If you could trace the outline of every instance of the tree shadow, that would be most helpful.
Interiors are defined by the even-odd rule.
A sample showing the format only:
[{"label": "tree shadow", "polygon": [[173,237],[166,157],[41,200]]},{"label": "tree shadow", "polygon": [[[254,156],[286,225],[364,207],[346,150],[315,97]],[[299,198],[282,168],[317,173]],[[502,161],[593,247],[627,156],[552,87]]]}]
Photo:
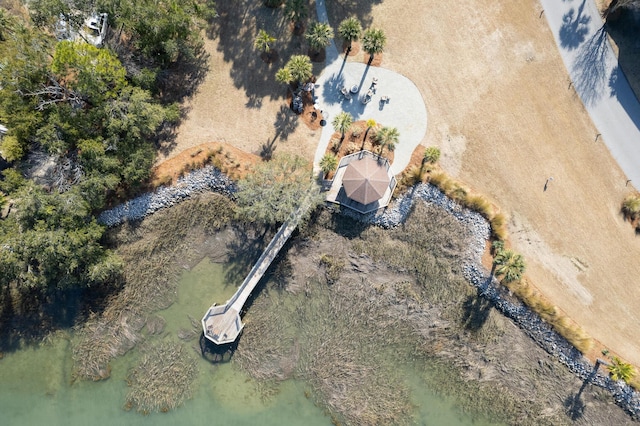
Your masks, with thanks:
[{"label": "tree shadow", "polygon": [[580,388],[576,394],[570,395],[564,401],[565,412],[571,419],[573,421],[579,420],[584,414],[586,405],[582,399],[582,395],[588,384],[590,384],[596,376],[600,365],[601,365],[602,361],[598,359],[589,375],[584,379]]},{"label": "tree shadow", "polygon": [[580,419],[584,414],[586,406],[584,402],[581,397],[580,393],[575,394],[567,396],[564,402],[565,413],[570,417],[572,421],[576,421]]},{"label": "tree shadow", "polygon": [[618,65],[612,71],[609,77],[608,87],[610,96],[616,97],[627,113],[629,117],[634,123],[636,127],[640,129],[640,102],[631,88],[627,77],[620,68]]},{"label": "tree shadow", "polygon": [[577,10],[577,11],[573,8],[563,16],[563,23],[559,31],[559,35],[561,47],[572,50],[576,49],[585,39],[589,31],[589,24],[591,21],[591,17],[587,15],[583,15],[586,0],[583,0]]},{"label": "tree shadow", "polygon": [[624,73],[628,82],[635,94],[636,98],[640,99],[640,9],[634,8],[620,7],[614,15],[607,16],[606,31],[615,43],[618,49],[618,63],[621,69]]},{"label": "tree shadow", "polygon": [[13,352],[26,345],[41,343],[51,332],[62,329],[69,329],[92,313],[100,313],[104,308],[106,302],[120,287],[95,286],[90,289],[83,288],[64,290],[44,290],[37,288],[22,289],[19,294],[12,293],[6,286],[0,295],[0,352]]},{"label": "tree shadow", "polygon": [[371,13],[373,6],[382,3],[383,0],[341,0],[337,1],[326,1],[326,7],[330,23],[336,29],[341,20],[347,17],[354,16],[358,18],[365,29],[373,24],[373,17]]},{"label": "tree shadow", "polygon": [[[239,0],[227,2],[217,2],[216,7],[218,16],[206,30],[208,36],[217,39],[217,50],[223,54],[223,60],[231,65],[230,75],[236,88],[244,90],[248,99],[247,108],[261,108],[261,99],[267,97],[272,100],[279,98],[280,94],[280,85],[275,80],[275,71],[293,54],[302,52],[302,38],[293,36],[289,28],[289,22],[285,19],[281,8],[272,9],[267,7],[260,1]],[[273,48],[279,55],[266,62],[263,60],[260,52],[255,49],[254,41],[259,29],[263,29],[276,38]]]},{"label": "tree shadow", "polygon": [[478,295],[469,295],[463,304],[463,322],[465,329],[474,332],[480,331],[489,317],[491,309],[493,306],[490,301]]},{"label": "tree shadow", "polygon": [[[341,90],[346,84],[344,77],[342,74],[342,67],[339,73],[332,76],[324,81],[322,90],[323,96],[323,102],[329,105],[337,104],[344,102],[349,102],[341,92]],[[353,95],[351,98],[353,99]]]},{"label": "tree shadow", "polygon": [[299,123],[298,116],[292,111],[290,107],[286,105],[282,105],[276,116],[274,123],[275,134],[271,140],[267,140],[261,147],[259,154],[265,161],[271,159],[277,145],[277,140],[287,140],[290,134],[295,131]]},{"label": "tree shadow", "polygon": [[246,276],[262,253],[270,239],[268,238],[269,228],[265,227],[260,230],[252,229],[242,224],[236,224],[234,228],[235,237],[228,243],[227,248],[229,255],[229,260],[225,267],[225,285],[239,286],[244,280]]},{"label": "tree shadow", "polygon": [[605,29],[603,26],[591,37],[580,46],[575,60],[572,66],[573,83],[577,92],[587,106],[593,106],[604,94],[604,90],[607,85],[607,55],[608,49]]}]

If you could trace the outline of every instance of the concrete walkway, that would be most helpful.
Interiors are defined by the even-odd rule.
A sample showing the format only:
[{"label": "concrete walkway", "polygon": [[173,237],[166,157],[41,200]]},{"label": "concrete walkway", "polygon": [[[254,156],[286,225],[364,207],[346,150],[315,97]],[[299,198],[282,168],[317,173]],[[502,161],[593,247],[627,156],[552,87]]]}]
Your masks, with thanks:
[{"label": "concrete walkway", "polygon": [[[365,64],[345,61],[344,55],[340,55],[333,41],[326,51],[326,66],[316,83],[317,87],[315,93],[327,124],[323,129],[314,160],[314,168],[319,171],[319,164],[335,131],[330,121],[341,111],[347,111],[354,117],[354,121],[373,119],[383,126],[396,127],[400,135],[399,142],[396,146],[391,170],[396,175],[406,168],[414,150],[425,137],[427,126],[427,113],[424,101],[418,88],[407,78],[393,71],[378,67],[370,67]],[[328,22],[324,0],[316,0],[316,11],[319,22]],[[368,104],[362,104],[361,99],[367,92],[374,78],[378,78],[377,90]],[[342,87],[351,88],[355,84],[360,89],[348,100],[339,92]],[[389,96],[389,103],[381,102],[381,96]]]},{"label": "concrete walkway", "polygon": [[544,10],[544,14],[553,33],[560,53],[571,78],[574,87],[600,134],[598,140],[604,141],[612,155],[637,189],[640,183],[640,105],[618,65],[617,59],[607,38],[599,12],[593,0],[540,0]]}]

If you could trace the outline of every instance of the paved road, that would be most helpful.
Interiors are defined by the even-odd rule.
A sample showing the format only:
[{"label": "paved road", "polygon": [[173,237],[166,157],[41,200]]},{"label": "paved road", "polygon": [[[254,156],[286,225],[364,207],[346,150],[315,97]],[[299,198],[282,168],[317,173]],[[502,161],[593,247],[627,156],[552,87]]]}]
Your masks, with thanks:
[{"label": "paved road", "polygon": [[603,29],[601,15],[593,0],[540,0],[544,10],[544,14],[553,33],[561,55],[575,88],[601,136],[597,139],[604,141],[613,156],[632,183],[636,188],[640,187],[640,104],[632,91],[626,78],[618,66],[617,59]]}]

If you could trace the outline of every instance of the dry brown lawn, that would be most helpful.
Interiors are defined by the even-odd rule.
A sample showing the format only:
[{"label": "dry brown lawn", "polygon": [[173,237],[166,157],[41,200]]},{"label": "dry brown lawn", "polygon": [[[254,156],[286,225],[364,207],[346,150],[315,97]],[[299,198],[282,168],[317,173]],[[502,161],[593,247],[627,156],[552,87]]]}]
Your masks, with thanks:
[{"label": "dry brown lawn", "polygon": [[[594,140],[597,132],[575,93],[569,87],[569,78],[544,17],[540,20],[541,5],[536,1],[503,2],[472,0],[459,4],[430,0],[414,0],[408,8],[406,0],[347,0],[331,2],[329,15],[334,28],[345,17],[355,13],[366,24],[384,29],[389,39],[381,64],[410,78],[419,87],[428,109],[428,130],[422,145],[438,145],[444,153],[440,164],[449,173],[489,196],[510,216],[511,245],[528,259],[527,275],[538,288],[604,346],[640,366],[640,343],[635,326],[640,323],[640,289],[634,285],[640,273],[640,240],[619,213],[621,199],[633,189],[625,186],[626,179],[602,142]],[[307,53],[302,38],[291,37],[287,24],[276,18],[277,13],[262,7],[258,1],[238,0],[222,6],[220,26],[212,31],[216,38],[207,42],[211,73],[188,105],[190,111],[167,158],[203,142],[223,141],[251,153],[258,153],[273,140],[276,151],[296,152],[312,160],[319,132],[302,125],[285,109],[285,88],[274,82],[273,74],[292,53]],[[251,46],[258,28],[270,30],[278,37],[279,62],[266,65]],[[554,180],[544,192],[545,181],[552,176]]]}]

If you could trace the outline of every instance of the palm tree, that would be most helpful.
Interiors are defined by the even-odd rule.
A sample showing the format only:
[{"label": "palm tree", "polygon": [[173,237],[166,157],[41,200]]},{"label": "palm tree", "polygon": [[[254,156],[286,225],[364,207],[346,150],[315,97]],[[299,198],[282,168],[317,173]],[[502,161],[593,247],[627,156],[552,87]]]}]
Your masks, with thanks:
[{"label": "palm tree", "polygon": [[640,194],[637,193],[628,195],[623,201],[621,210],[625,218],[633,222],[634,221],[640,218]]},{"label": "palm tree", "polygon": [[328,153],[321,159],[320,166],[323,172],[325,177],[332,171],[335,170],[338,164],[338,161],[336,156],[330,153]]},{"label": "palm tree", "polygon": [[309,0],[286,0],[285,9],[285,15],[294,25],[294,34],[301,34],[304,29],[303,20],[307,17],[308,11],[306,2]]},{"label": "palm tree", "polygon": [[363,37],[363,48],[370,56],[368,63],[371,63],[375,54],[382,53],[384,49],[386,42],[386,36],[384,32],[380,29],[372,29],[374,28],[365,30]]},{"label": "palm tree", "polygon": [[498,276],[503,276],[502,280],[506,283],[520,280],[526,268],[523,256],[509,249],[500,249],[497,253],[494,259],[495,273]]},{"label": "palm tree", "polygon": [[370,130],[371,129],[377,125],[376,121],[373,119],[368,119],[366,122],[367,127],[365,132],[364,134],[362,148],[360,149],[364,149],[364,145],[365,147],[367,137]]},{"label": "palm tree", "polygon": [[293,81],[293,77],[289,69],[285,67],[280,69],[276,72],[275,77],[276,81],[283,84],[289,84]]},{"label": "palm tree", "polygon": [[318,53],[329,45],[334,36],[334,33],[332,28],[329,24],[325,23],[315,22],[310,27],[305,35],[306,40],[309,44],[310,48],[314,53]]},{"label": "palm tree", "polygon": [[423,164],[426,163],[434,164],[439,160],[441,153],[440,149],[436,147],[432,146],[426,148],[423,155]]},{"label": "palm tree", "polygon": [[383,150],[386,145],[388,151],[394,151],[395,147],[399,140],[399,132],[397,128],[393,127],[384,127],[380,129],[376,135],[377,142],[380,144],[380,149],[379,154],[381,155]]},{"label": "palm tree", "polygon": [[608,367],[611,377],[614,381],[623,380],[627,383],[635,374],[635,372],[632,365],[625,362],[616,356],[612,356],[611,359],[612,363]]},{"label": "palm tree", "polygon": [[285,66],[289,71],[294,81],[299,82],[297,83],[305,82],[311,78],[312,74],[312,64],[309,57],[305,55],[293,55],[290,59]]},{"label": "palm tree", "polygon": [[258,33],[254,42],[254,47],[260,51],[265,53],[269,59],[270,58],[271,44],[275,42],[276,38],[272,36],[265,30],[261,29]]},{"label": "palm tree", "polygon": [[355,17],[351,17],[344,20],[339,24],[338,31],[339,35],[348,43],[347,53],[351,51],[352,47],[352,42],[358,40],[362,33],[362,27],[360,21]]},{"label": "palm tree", "polygon": [[351,126],[353,122],[353,118],[350,113],[344,111],[337,114],[334,118],[332,122],[334,129],[335,129],[341,132],[341,136],[340,143],[344,140],[345,134]]}]

